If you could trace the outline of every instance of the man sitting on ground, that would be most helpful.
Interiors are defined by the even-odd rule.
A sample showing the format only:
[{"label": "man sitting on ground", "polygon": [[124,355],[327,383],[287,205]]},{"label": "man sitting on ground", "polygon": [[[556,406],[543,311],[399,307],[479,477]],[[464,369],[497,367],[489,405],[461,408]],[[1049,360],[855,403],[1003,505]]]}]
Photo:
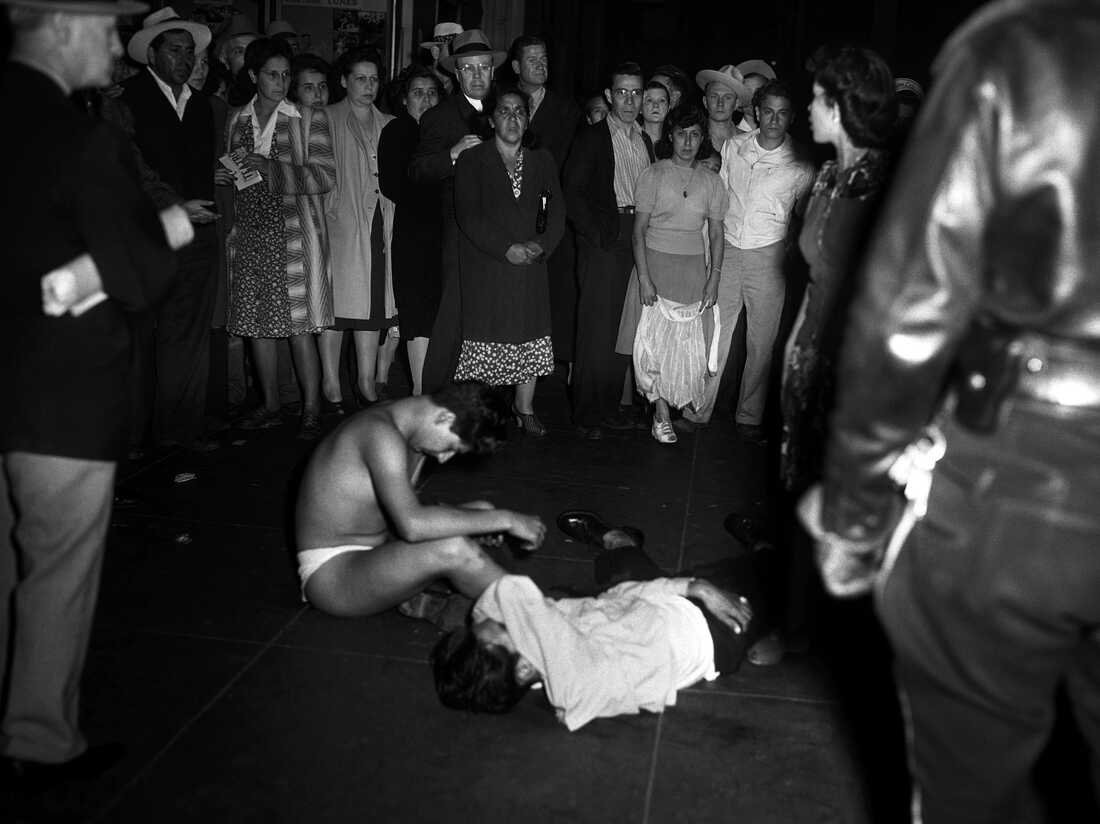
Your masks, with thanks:
[{"label": "man sitting on ground", "polygon": [[442,463],[461,453],[483,454],[493,451],[503,442],[509,413],[506,404],[488,388],[474,381],[448,385],[432,395],[415,396],[374,406],[344,422],[318,445],[305,470],[296,506],[296,533],[303,598],[322,611],[339,616],[370,615],[395,606],[421,591],[429,582],[446,577],[461,594],[476,598],[490,583],[506,574],[469,536],[501,533],[512,536],[523,549],[534,549],[542,543],[547,529],[538,517],[495,508],[483,501],[458,507],[420,503],[413,487],[428,456]]},{"label": "man sitting on ground", "polygon": [[737,571],[732,562],[711,566],[704,577],[666,577],[630,536],[616,529],[605,538],[606,549],[595,557],[596,584],[608,588],[594,598],[547,599],[529,577],[500,574],[477,599],[469,626],[454,630],[439,641],[430,656],[437,692],[443,704],[454,709],[500,713],[509,711],[533,685],[541,683],[560,721],[572,732],[595,718],[662,710],[675,704],[677,690],[737,669],[751,635],[756,631],[748,598],[730,592],[729,583]]}]

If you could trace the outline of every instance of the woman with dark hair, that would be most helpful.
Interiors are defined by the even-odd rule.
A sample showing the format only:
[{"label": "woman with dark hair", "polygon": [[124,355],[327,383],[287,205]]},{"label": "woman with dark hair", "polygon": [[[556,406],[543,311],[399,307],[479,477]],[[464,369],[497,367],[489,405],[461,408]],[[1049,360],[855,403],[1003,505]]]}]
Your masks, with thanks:
[{"label": "woman with dark hair", "polygon": [[331,69],[330,65],[321,57],[311,54],[302,54],[294,57],[291,64],[291,80],[288,95],[290,100],[303,106],[315,108],[322,108],[328,105],[329,101],[328,79]]},{"label": "woman with dark hair", "polygon": [[665,123],[670,111],[671,96],[668,87],[657,81],[651,80],[644,87],[638,122],[642,129],[651,163],[671,156],[671,148],[668,142]]},{"label": "woman with dark hair", "polygon": [[382,130],[379,142],[379,180],[382,193],[395,203],[392,251],[392,263],[395,298],[409,359],[413,395],[421,395],[423,367],[432,327],[438,308],[441,290],[442,220],[439,185],[413,182],[408,173],[408,167],[419,141],[421,115],[439,103],[441,88],[437,76],[425,67],[413,64],[398,77],[398,95],[404,110]]},{"label": "woman with dark hair", "polygon": [[[809,106],[810,124],[814,142],[833,146],[837,157],[824,163],[816,176],[798,244],[809,266],[809,280],[796,321],[787,343],[781,397],[783,424],[780,465],[781,478],[793,506],[802,492],[821,477],[828,419],[833,405],[836,364],[851,300],[858,285],[855,274],[888,178],[888,157],[883,148],[891,138],[896,115],[893,79],[887,64],[873,51],[853,46],[822,52],[814,68],[813,99]],[[786,591],[780,595],[784,623],[750,650],[749,659],[758,663],[775,663],[793,641],[800,646],[807,642],[815,603],[812,549],[808,538],[792,518],[782,543],[786,557]],[[750,520],[734,515],[731,530],[751,539],[755,530]]]},{"label": "woman with dark hair", "polygon": [[814,142],[833,146],[837,157],[824,163],[816,176],[798,244],[809,266],[809,281],[787,348],[782,400],[784,413],[783,478],[789,490],[800,491],[819,477],[827,417],[831,407],[834,366],[855,282],[855,270],[887,179],[888,163],[883,147],[889,142],[897,114],[892,73],[881,57],[867,49],[846,47],[824,58],[814,71],[813,100],[809,105],[810,125]]},{"label": "woman with dark hair", "polygon": [[549,286],[546,260],[561,240],[565,221],[565,206],[559,183],[557,165],[548,150],[528,147],[529,100],[526,94],[513,88],[485,102],[494,137],[460,154],[455,166],[455,208],[458,225],[463,338],[455,380],[476,379],[493,386],[515,386],[514,411],[519,427],[530,436],[543,437],[547,431],[532,409],[536,379],[553,371]]},{"label": "woman with dark hair", "polygon": [[275,339],[288,337],[303,398],[300,437],[308,440],[320,435],[319,366],[313,335],[332,324],[332,298],[327,239],[321,197],[334,183],[334,165],[328,118],[323,110],[301,109],[285,99],[290,75],[290,52],[285,43],[270,38],[252,41],[246,50],[244,70],[255,87],[250,101],[230,114],[227,127],[229,153],[244,171],[259,173],[261,180],[235,192],[236,221],[227,241],[230,277],[228,332],[249,339],[263,397],[262,405],[239,424],[246,429],[267,428],[281,424]]},{"label": "woman with dark hair", "polygon": [[378,190],[377,178],[379,174],[378,143],[384,126],[393,118],[381,112],[375,104],[381,84],[382,61],[376,50],[360,47],[341,57],[340,83],[347,93],[343,100],[326,108],[332,127],[337,180],[326,204],[332,251],[333,292],[335,320],[334,329],[322,333],[321,350],[324,398],[336,406],[342,401],[339,366],[344,331],[353,330],[357,363],[358,396],[367,404],[380,399],[376,378],[386,379],[378,367],[388,366],[380,342],[398,322],[393,291],[390,256],[386,253],[392,237],[394,209],[392,201]]},{"label": "woman with dark hair", "polygon": [[[696,161],[706,139],[707,117],[700,107],[689,105],[679,107],[667,118],[673,157],[656,162],[642,172],[635,187],[635,216],[633,238],[635,273],[627,289],[615,351],[635,356],[635,378],[640,392],[656,405],[651,433],[659,443],[674,443],[678,439],[670,421],[670,405],[681,407],[700,400],[707,358],[675,358],[682,347],[671,342],[680,335],[671,325],[663,331],[665,345],[655,343],[656,362],[646,357],[642,363],[634,344],[644,312],[654,312],[668,318],[681,315],[704,322],[703,313],[715,304],[724,250],[723,221],[728,205],[728,194],[718,175]],[[703,233],[704,221],[710,262],[708,267]],[[661,325],[656,316],[652,317],[654,331]],[[672,361],[680,362],[674,374]]]}]

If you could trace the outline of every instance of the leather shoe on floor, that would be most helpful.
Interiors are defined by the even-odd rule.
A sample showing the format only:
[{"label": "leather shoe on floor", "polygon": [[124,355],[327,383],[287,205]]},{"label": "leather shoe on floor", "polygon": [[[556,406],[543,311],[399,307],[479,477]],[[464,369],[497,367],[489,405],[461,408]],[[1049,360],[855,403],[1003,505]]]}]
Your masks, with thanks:
[{"label": "leather shoe on floor", "polygon": [[773,544],[767,535],[763,524],[754,518],[737,513],[733,513],[726,518],[723,523],[725,530],[748,550],[755,551],[771,548]]},{"label": "leather shoe on floor", "polygon": [[588,426],[580,425],[577,427],[579,435],[582,439],[591,441],[603,439],[603,429],[599,426]]},{"label": "leather shoe on floor", "polygon": [[594,512],[583,510],[568,510],[558,514],[557,523],[560,530],[570,538],[602,550],[625,545],[633,544],[641,547],[644,543],[644,534],[635,527],[625,526],[613,528],[609,526]]},{"label": "leather shoe on floor", "polygon": [[0,789],[19,792],[40,792],[63,783],[93,781],[109,770],[126,755],[126,748],[118,743],[110,743],[89,748],[81,755],[66,762],[54,764],[4,757],[0,759]]}]

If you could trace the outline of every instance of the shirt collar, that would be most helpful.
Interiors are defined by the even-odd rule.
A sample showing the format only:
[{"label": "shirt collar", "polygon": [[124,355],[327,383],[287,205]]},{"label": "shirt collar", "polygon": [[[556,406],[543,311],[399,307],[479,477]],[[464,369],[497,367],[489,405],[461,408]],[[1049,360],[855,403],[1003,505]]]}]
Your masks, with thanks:
[{"label": "shirt collar", "polygon": [[628,124],[624,124],[614,115],[609,113],[605,120],[608,124],[610,130],[613,135],[616,132],[626,132],[627,139],[633,139],[640,128],[636,122],[632,122]]},{"label": "shirt collar", "polygon": [[179,111],[183,111],[192,94],[191,87],[186,83],[183,84],[183,88],[178,99],[170,86],[161,79],[151,67],[147,67],[150,74],[157,85]]},{"label": "shirt collar", "polygon": [[[277,104],[274,115],[283,114],[289,117],[300,118],[300,112],[296,104],[288,102],[285,98]],[[242,115],[249,115],[252,119],[254,123],[258,121],[255,110],[256,95],[242,108]]]},{"label": "shirt collar", "polygon": [[484,104],[482,100],[476,100],[468,96],[463,92],[463,96],[468,102],[475,111],[482,112],[484,109]]},{"label": "shirt collar", "polygon": [[755,151],[761,154],[781,153],[789,148],[790,140],[789,134],[785,134],[781,144],[773,149],[765,149],[759,142],[760,129],[758,128],[750,133],[749,143]]}]

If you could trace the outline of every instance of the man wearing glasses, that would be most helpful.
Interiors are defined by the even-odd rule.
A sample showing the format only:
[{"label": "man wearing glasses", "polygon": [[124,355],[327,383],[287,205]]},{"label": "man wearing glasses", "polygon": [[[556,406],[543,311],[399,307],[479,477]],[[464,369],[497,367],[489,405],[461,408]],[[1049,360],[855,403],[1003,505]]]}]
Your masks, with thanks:
[{"label": "man wearing glasses", "polygon": [[453,183],[455,162],[462,152],[482,142],[476,120],[490,91],[494,70],[504,62],[506,53],[494,50],[481,30],[474,29],[458,34],[452,42],[451,52],[440,58],[439,65],[456,76],[460,91],[423,114],[420,123],[420,141],[409,167],[409,175],[415,182],[440,184],[444,215],[442,254],[443,285],[439,309],[429,342],[423,373],[423,389],[427,393],[437,390],[452,377],[456,368],[461,344],[461,301],[458,266],[458,229],[455,217]]},{"label": "man wearing glasses", "polygon": [[627,61],[613,70],[611,86],[603,91],[612,109],[604,121],[584,127],[578,134],[564,171],[564,188],[568,217],[577,235],[579,287],[575,360],[572,383],[574,420],[583,438],[591,440],[602,438],[604,428],[621,429],[646,426],[642,415],[632,415],[633,406],[620,407],[625,382],[632,379],[629,357],[615,353],[615,343],[628,280],[633,266],[632,236],[634,216],[634,186],[639,175],[649,165],[648,154],[637,121],[644,82],[640,65]]}]

